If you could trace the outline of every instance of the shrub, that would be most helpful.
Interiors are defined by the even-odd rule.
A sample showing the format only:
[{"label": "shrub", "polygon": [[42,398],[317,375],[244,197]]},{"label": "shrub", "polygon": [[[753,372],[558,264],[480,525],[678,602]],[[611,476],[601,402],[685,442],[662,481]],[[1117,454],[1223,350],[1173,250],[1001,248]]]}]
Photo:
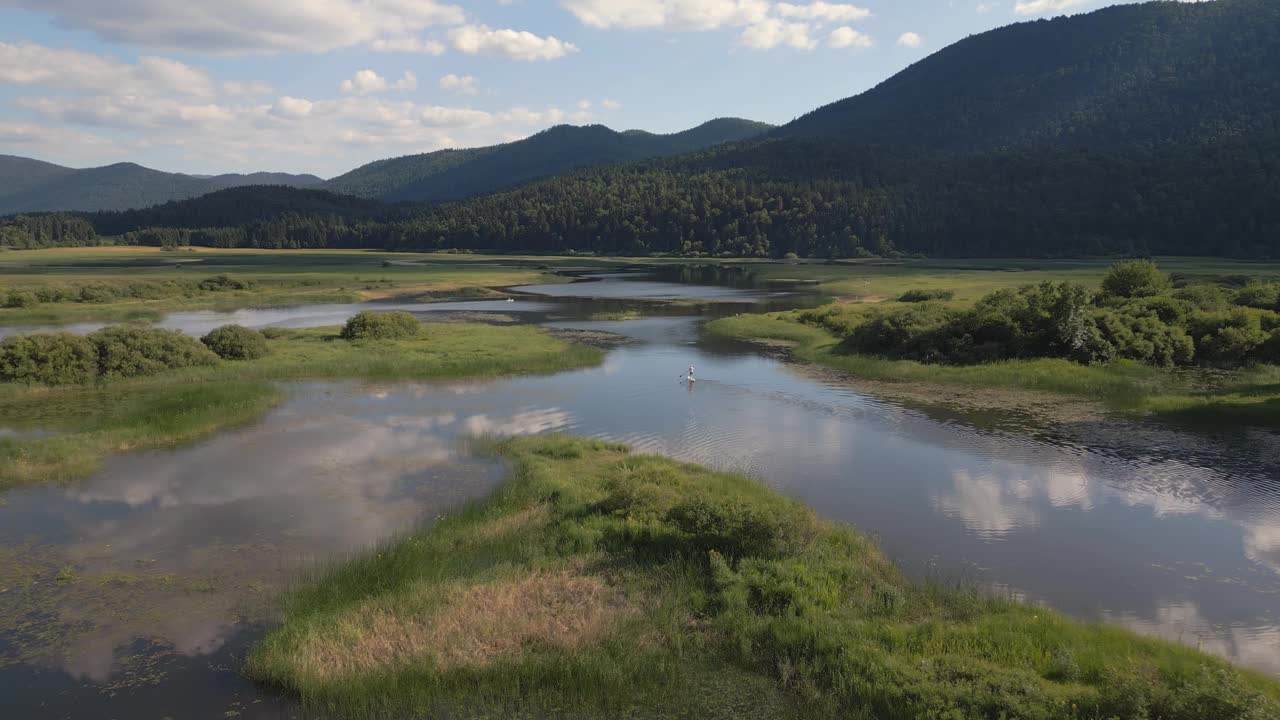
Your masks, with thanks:
[{"label": "shrub", "polygon": [[78,300],[83,303],[108,303],[114,301],[117,296],[114,288],[108,285],[97,284],[81,287]]},{"label": "shrub", "polygon": [[911,303],[915,303],[933,301],[948,301],[953,299],[955,295],[954,291],[948,290],[918,290],[909,290],[898,297],[898,302]]},{"label": "shrub", "polygon": [[1117,264],[1113,266],[1102,282],[1103,294],[1108,297],[1133,298],[1149,297],[1167,293],[1171,288],[1171,281],[1151,260],[1136,260]]},{"label": "shrub", "polygon": [[99,372],[105,378],[130,377],[150,375],[173,369],[217,364],[217,356],[197,340],[179,332],[153,328],[114,326],[93,333],[89,338],[97,347]]},{"label": "shrub", "polygon": [[890,356],[921,360],[939,360],[928,337],[937,332],[952,319],[952,315],[944,308],[935,304],[923,303],[908,307],[882,310],[871,315],[868,320],[852,330],[844,344],[845,348],[862,353]]},{"label": "shrub", "polygon": [[1270,310],[1280,310],[1280,284],[1272,283],[1251,283],[1237,292],[1235,299],[1236,304],[1242,306]]},{"label": "shrub", "polygon": [[15,291],[10,291],[6,298],[5,307],[10,308],[25,308],[32,307],[38,304],[38,300],[35,295],[29,292]]},{"label": "shrub", "polygon": [[261,330],[260,333],[265,339],[272,340],[284,338],[291,336],[294,332],[286,328],[276,327],[268,327]]},{"label": "shrub", "polygon": [[676,505],[667,512],[666,521],[690,536],[690,540],[699,552],[714,550],[732,558],[771,556],[781,552],[789,541],[796,537],[798,529],[798,518],[779,512],[777,508],[764,508],[734,499],[699,497]]},{"label": "shrub", "polygon": [[1113,347],[1116,357],[1134,360],[1153,365],[1166,366],[1190,364],[1195,356],[1195,344],[1182,326],[1163,323],[1155,314],[1136,315],[1102,310],[1095,318],[1101,337]]},{"label": "shrub", "polygon": [[261,358],[268,353],[266,338],[260,332],[235,324],[219,327],[201,338],[201,342],[219,357],[226,360],[251,360]]},{"label": "shrub", "polygon": [[348,320],[341,333],[342,338],[348,340],[375,339],[400,339],[414,337],[422,327],[414,316],[406,312],[387,312],[383,313],[364,311]]},{"label": "shrub", "polygon": [[72,291],[64,287],[54,286],[46,286],[37,289],[35,292],[36,298],[42,303],[49,303],[66,302],[75,299],[76,294]]},{"label": "shrub", "polygon": [[1195,309],[1208,312],[1226,310],[1231,300],[1227,290],[1217,285],[1198,284],[1180,288],[1172,296],[1187,303]]},{"label": "shrub", "polygon": [[1263,330],[1260,317],[1242,308],[1238,308],[1224,313],[1202,314],[1194,316],[1189,320],[1188,331],[1196,344],[1198,357],[1203,363],[1224,366],[1235,366],[1256,360],[1256,353],[1268,339],[1268,334]]},{"label": "shrub", "polygon": [[234,278],[226,274],[221,274],[204,280],[199,283],[199,288],[202,290],[215,292],[222,291],[245,290],[251,289],[254,285],[251,281]]},{"label": "shrub", "polygon": [[87,383],[95,378],[98,368],[98,354],[94,344],[86,338],[66,333],[14,335],[0,342],[0,382],[20,382],[33,384],[58,385]]}]

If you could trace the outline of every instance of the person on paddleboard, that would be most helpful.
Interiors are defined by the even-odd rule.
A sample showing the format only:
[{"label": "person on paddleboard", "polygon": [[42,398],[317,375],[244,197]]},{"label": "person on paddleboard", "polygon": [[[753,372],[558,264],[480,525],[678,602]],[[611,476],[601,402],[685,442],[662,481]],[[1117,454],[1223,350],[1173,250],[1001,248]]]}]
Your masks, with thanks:
[{"label": "person on paddleboard", "polygon": [[688,370],[687,381],[691,383],[696,382],[694,372],[694,366],[691,365]]}]

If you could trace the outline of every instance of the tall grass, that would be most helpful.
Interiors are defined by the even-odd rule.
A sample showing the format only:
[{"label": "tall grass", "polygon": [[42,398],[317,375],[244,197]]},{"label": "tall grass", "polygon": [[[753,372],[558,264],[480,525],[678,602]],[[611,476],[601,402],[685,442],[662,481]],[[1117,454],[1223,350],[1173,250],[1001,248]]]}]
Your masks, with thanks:
[{"label": "tall grass", "polygon": [[299,693],[309,713],[357,717],[665,717],[760,718],[794,717],[909,718],[1163,718],[1167,720],[1260,720],[1280,714],[1280,685],[1189,648],[1111,627],[1073,622],[1056,613],[963,589],[908,582],[865,536],[829,522],[747,478],[655,457],[636,457],[617,445],[552,436],[504,442],[498,447],[512,463],[511,480],[494,496],[399,542],[320,573],[284,599],[284,621],[253,649],[246,667],[251,676]]}]

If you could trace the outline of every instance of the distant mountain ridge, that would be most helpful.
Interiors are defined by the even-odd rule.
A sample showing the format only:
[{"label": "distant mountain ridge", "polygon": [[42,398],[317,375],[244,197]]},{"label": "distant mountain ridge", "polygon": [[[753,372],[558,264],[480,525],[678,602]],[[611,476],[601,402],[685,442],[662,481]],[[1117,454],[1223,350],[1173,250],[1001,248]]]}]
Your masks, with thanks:
[{"label": "distant mountain ridge", "polygon": [[0,215],[54,210],[95,211],[141,208],[194,197],[232,187],[255,185],[283,185],[300,188],[316,186],[324,181],[317,176],[280,173],[228,174],[205,177],[158,171],[132,163],[120,163],[95,168],[75,169],[24,157],[0,155]]},{"label": "distant mountain ridge", "polygon": [[664,135],[635,130],[619,132],[601,125],[579,126],[559,125],[515,142],[480,148],[441,151],[376,161],[326,182],[322,188],[335,192],[391,202],[434,202],[458,199],[508,189],[528,181],[590,166],[667,157],[758,136],[774,128],[769,124],[734,118],[719,118],[682,132]]}]

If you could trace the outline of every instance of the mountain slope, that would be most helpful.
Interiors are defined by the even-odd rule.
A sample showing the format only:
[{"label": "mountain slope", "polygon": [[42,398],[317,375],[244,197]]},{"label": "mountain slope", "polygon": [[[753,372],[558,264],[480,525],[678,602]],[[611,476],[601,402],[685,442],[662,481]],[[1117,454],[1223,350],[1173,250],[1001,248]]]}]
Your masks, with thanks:
[{"label": "mountain slope", "polygon": [[775,132],[776,136],[838,138],[859,143],[969,150],[1030,143],[1085,145],[1173,142],[1188,143],[1210,142],[1276,131],[1280,83],[1280,4],[1270,0],[1219,0],[1208,3],[1164,2],[1110,7],[1083,15],[1016,24],[967,38],[913,65],[868,92],[815,110]]},{"label": "mountain slope", "polygon": [[250,175],[223,175],[207,178],[152,170],[133,163],[120,163],[96,168],[74,169],[16,156],[0,156],[0,214],[54,210],[98,211],[148,207],[172,200],[189,198],[234,186],[278,184],[303,187],[321,183],[320,178],[308,175],[297,176],[279,173],[257,173]]},{"label": "mountain slope", "polygon": [[759,135],[772,127],[766,124],[733,118],[721,118],[680,133],[661,135],[638,131],[617,132],[600,125],[580,127],[564,125],[554,127],[522,140],[497,146],[462,150],[449,150],[379,161],[356,169],[324,184],[324,188],[336,192],[390,201],[431,202],[463,198],[509,188],[530,180],[588,166],[669,156]]}]

